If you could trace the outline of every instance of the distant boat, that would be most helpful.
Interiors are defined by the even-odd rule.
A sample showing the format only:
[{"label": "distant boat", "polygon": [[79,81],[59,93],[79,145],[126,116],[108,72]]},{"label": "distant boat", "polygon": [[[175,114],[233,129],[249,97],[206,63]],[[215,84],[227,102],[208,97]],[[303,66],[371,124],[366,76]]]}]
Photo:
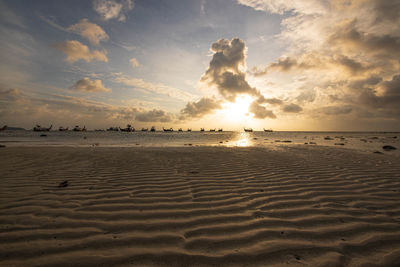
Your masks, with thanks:
[{"label": "distant boat", "polygon": [[167,128],[166,130],[163,126],[163,131],[166,132],[173,132],[173,128],[168,128],[170,129]]},{"label": "distant boat", "polygon": [[128,123],[126,128],[119,128],[120,131],[127,132],[133,132],[136,130],[129,124]]},{"label": "distant boat", "polygon": [[142,128],[141,131],[148,131],[148,128]]},{"label": "distant boat", "polygon": [[48,128],[41,127],[40,125],[36,125],[33,129],[33,131],[40,132],[46,131],[50,131],[52,127],[52,125]]},{"label": "distant boat", "polygon": [[223,130],[224,129],[220,128],[219,127],[218,132],[223,132]]},{"label": "distant boat", "polygon": [[59,127],[59,131],[68,131],[69,128],[67,128],[69,127],[65,128],[61,126]]},{"label": "distant boat", "polygon": [[77,132],[81,132],[86,131],[86,127],[85,126],[82,128],[78,127],[80,126],[75,126],[73,130],[73,131]]},{"label": "distant boat", "polygon": [[215,128],[213,129],[208,130],[211,132],[215,132],[217,130]]},{"label": "distant boat", "polygon": [[273,132],[273,130],[271,129],[264,129],[264,132]]},{"label": "distant boat", "polygon": [[155,126],[152,126],[150,130],[151,132],[155,132],[156,131]]},{"label": "distant boat", "polygon": [[203,132],[205,131],[204,128],[201,128],[200,131]]},{"label": "distant boat", "polygon": [[190,132],[193,130],[190,128],[188,128],[187,131]]},{"label": "distant boat", "polygon": [[111,127],[106,130],[108,131],[119,131],[119,128],[117,127]]},{"label": "distant boat", "polygon": [[244,131],[247,132],[253,132],[253,129],[251,128],[244,128]]},{"label": "distant boat", "polygon": [[3,131],[5,131],[7,129],[7,125],[3,126],[1,129],[0,127],[0,132]]},{"label": "distant boat", "polygon": [[182,128],[179,128],[178,131],[181,132],[183,131]]}]

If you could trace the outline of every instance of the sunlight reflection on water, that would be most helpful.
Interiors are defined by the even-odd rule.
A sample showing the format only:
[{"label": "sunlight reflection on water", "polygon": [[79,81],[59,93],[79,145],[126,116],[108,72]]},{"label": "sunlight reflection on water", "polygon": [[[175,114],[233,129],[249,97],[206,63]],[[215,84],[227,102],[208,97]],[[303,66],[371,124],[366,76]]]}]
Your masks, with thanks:
[{"label": "sunlight reflection on water", "polygon": [[240,132],[239,134],[238,132],[237,141],[236,139],[233,143],[233,146],[243,147],[247,147],[252,145],[251,138],[250,139],[250,134],[246,132]]}]

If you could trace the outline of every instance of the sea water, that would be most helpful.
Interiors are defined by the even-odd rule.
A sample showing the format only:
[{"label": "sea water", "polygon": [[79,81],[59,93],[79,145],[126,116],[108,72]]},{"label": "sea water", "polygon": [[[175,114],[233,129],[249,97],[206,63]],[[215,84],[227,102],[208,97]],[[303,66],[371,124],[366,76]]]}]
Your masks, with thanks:
[{"label": "sea water", "polygon": [[45,132],[23,131],[8,131],[0,132],[0,144],[8,146],[107,146],[124,147],[139,146],[152,147],[209,146],[246,147],[275,147],[296,145],[317,146],[328,146],[355,149],[365,151],[383,151],[382,147],[386,145],[394,146],[398,149],[390,152],[394,154],[400,154],[400,133],[392,132],[296,132],[282,131],[266,132],[262,131],[248,132],[239,131],[209,132],[191,131],[193,132],[165,132],[161,131],[151,132],[150,131],[144,132],[140,131],[130,132],[98,131],[77,132],[69,131],[64,132],[56,131]]}]

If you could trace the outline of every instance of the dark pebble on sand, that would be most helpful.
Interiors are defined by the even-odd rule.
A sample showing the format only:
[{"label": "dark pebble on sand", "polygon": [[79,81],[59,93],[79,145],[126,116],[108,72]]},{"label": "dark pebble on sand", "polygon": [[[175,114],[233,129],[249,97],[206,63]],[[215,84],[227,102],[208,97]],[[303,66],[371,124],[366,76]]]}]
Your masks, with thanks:
[{"label": "dark pebble on sand", "polygon": [[287,143],[291,143],[293,141],[289,140],[285,140],[281,142]]},{"label": "dark pebble on sand", "polygon": [[397,148],[393,146],[387,145],[386,145],[382,147],[384,149],[382,150],[388,151],[392,150],[396,150]]},{"label": "dark pebble on sand", "polygon": [[328,140],[332,140],[334,139],[328,136],[323,139]]},{"label": "dark pebble on sand", "polygon": [[342,143],[336,143],[333,145],[340,145],[344,146],[346,144]]},{"label": "dark pebble on sand", "polygon": [[57,186],[60,187],[67,187],[69,184],[68,180],[66,180],[62,182]]},{"label": "dark pebble on sand", "polygon": [[383,152],[379,151],[375,151],[372,153],[379,154],[383,154]]}]

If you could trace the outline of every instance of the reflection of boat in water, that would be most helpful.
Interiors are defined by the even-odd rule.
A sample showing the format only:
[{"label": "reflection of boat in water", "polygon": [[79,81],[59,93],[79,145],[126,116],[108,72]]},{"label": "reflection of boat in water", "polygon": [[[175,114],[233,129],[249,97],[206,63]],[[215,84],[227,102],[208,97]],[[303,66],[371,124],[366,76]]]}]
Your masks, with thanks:
[{"label": "reflection of boat in water", "polygon": [[7,125],[4,125],[1,129],[0,127],[0,132],[3,131],[5,131],[7,129]]},{"label": "reflection of boat in water", "polygon": [[119,131],[119,128],[117,127],[111,127],[106,130],[108,131]]},{"label": "reflection of boat in water", "polygon": [[120,131],[127,132],[133,132],[136,130],[129,124],[128,123],[126,128],[119,128]]},{"label": "reflection of boat in water", "polygon": [[190,132],[193,130],[190,128],[188,128],[187,131]]},{"label": "reflection of boat in water", "polygon": [[48,128],[41,127],[40,125],[36,125],[33,129],[33,131],[41,132],[46,131],[50,131],[52,127],[52,125]]},{"label": "reflection of boat in water", "polygon": [[217,130],[219,131],[217,132],[223,132],[223,129],[221,128]]},{"label": "reflection of boat in water", "polygon": [[167,129],[163,127],[163,131],[166,132],[173,132],[174,131],[173,128],[167,128]]},{"label": "reflection of boat in water", "polygon": [[271,129],[264,129],[264,132],[273,132],[273,130]]},{"label": "reflection of boat in water", "polygon": [[253,129],[251,128],[244,128],[244,131],[247,132],[253,132]]},{"label": "reflection of boat in water", "polygon": [[74,131],[79,132],[86,131],[86,127],[85,126],[82,128],[78,127],[80,126],[75,126],[73,130]]},{"label": "reflection of boat in water", "polygon": [[155,132],[156,131],[155,126],[152,126],[150,130],[151,132]]},{"label": "reflection of boat in water", "polygon": [[178,131],[181,132],[183,131],[182,128],[179,128]]},{"label": "reflection of boat in water", "polygon": [[68,131],[69,128],[67,128],[69,127],[65,128],[61,126],[59,127],[59,131]]},{"label": "reflection of boat in water", "polygon": [[148,131],[148,128],[142,128],[141,131]]},{"label": "reflection of boat in water", "polygon": [[201,128],[200,131],[203,132],[205,131],[204,128]]},{"label": "reflection of boat in water", "polygon": [[211,132],[215,132],[217,130],[215,129],[210,129],[209,131]]}]

